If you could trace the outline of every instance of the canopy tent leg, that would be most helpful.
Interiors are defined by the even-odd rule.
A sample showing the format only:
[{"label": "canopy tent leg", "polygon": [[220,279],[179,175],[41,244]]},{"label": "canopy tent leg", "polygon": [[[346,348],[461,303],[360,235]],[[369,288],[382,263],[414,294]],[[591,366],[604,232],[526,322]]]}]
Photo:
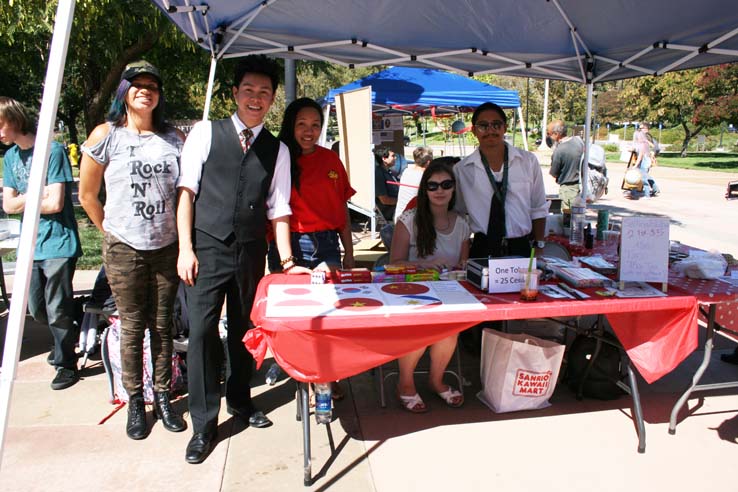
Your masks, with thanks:
[{"label": "canopy tent leg", "polygon": [[203,121],[208,120],[211,102],[214,85],[214,81],[217,63],[217,58],[212,56],[208,80],[208,84],[206,93],[206,97],[203,112]]},{"label": "canopy tent leg", "polygon": [[528,148],[527,135],[526,133],[525,122],[523,118],[522,111],[520,106],[518,106],[517,110],[519,122],[520,130],[523,142],[523,147],[527,152]]},{"label": "canopy tent leg", "polygon": [[75,7],[75,0],[60,0],[57,9],[41,106],[26,197],[26,201],[19,244],[14,283],[14,299],[10,305],[0,382],[0,465],[2,461],[5,435],[8,423],[8,415],[14,381],[17,370],[24,327],[33,257],[35,249],[43,188],[45,184],[55,119],[57,111],[65,63]]},{"label": "canopy tent leg", "polygon": [[584,135],[585,149],[580,172],[581,180],[581,196],[585,201],[588,194],[588,176],[589,172],[588,168],[589,156],[589,152],[591,144],[590,139],[590,128],[592,116],[593,84],[591,81],[586,84],[587,89],[585,121],[584,128]]},{"label": "canopy tent leg", "polygon": [[330,103],[323,108],[323,118],[324,122],[319,140],[319,145],[326,147],[327,137],[327,133],[331,107]]},{"label": "canopy tent leg", "polygon": [[546,136],[548,112],[549,85],[550,82],[549,79],[545,79],[544,90],[543,110],[543,114],[541,126],[541,142],[538,150],[544,150],[548,148],[546,141]]}]

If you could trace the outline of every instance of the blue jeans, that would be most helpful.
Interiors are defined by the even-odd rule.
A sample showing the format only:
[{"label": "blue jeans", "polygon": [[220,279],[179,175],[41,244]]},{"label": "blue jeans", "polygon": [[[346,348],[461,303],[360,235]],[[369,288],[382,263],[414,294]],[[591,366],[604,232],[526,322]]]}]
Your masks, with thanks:
[{"label": "blue jeans", "polygon": [[[339,243],[338,233],[335,231],[320,231],[308,233],[291,232],[291,240],[292,254],[297,260],[297,264],[309,268],[314,268],[322,262],[324,262],[332,267],[340,268],[342,264]],[[271,273],[281,272],[280,257],[275,242],[273,241],[269,244],[268,259],[268,265]]]},{"label": "blue jeans", "polygon": [[33,262],[28,299],[28,308],[32,316],[37,322],[48,325],[54,340],[54,357],[52,363],[55,367],[76,368],[77,362],[75,347],[77,336],[77,328],[74,323],[73,278],[76,267],[77,258],[55,258],[57,259],[37,260]]},{"label": "blue jeans", "polygon": [[654,193],[659,193],[660,189],[653,178],[650,176],[649,172],[651,165],[651,160],[649,156],[644,156],[639,165],[639,170],[641,171],[643,182],[643,194],[647,197]]}]

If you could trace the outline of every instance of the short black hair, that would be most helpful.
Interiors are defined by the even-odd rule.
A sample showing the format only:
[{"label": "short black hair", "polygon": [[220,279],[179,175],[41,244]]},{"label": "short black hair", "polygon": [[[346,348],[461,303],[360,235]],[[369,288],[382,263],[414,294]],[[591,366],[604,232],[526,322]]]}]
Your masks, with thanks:
[{"label": "short black hair", "polygon": [[480,113],[489,110],[493,110],[499,113],[506,126],[507,124],[507,117],[503,109],[498,105],[489,101],[482,104],[476,108],[472,116],[472,124],[475,125]]},{"label": "short black hair", "polygon": [[233,86],[238,88],[243,78],[248,73],[254,73],[264,75],[270,78],[272,85],[273,92],[276,93],[279,83],[280,68],[278,63],[274,60],[263,55],[250,55],[240,59],[235,68],[234,73]]}]

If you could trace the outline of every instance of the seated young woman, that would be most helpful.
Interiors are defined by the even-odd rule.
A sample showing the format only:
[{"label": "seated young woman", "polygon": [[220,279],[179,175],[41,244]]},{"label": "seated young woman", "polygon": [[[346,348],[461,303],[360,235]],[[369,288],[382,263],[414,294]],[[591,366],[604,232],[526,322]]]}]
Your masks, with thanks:
[{"label": "seated young woman", "polygon": [[[450,269],[462,266],[468,258],[470,245],[469,240],[471,230],[465,219],[452,210],[455,202],[455,180],[451,166],[442,159],[435,159],[426,168],[420,182],[417,200],[417,208],[408,210],[399,216],[393,237],[390,258],[391,264],[413,264],[423,268]],[[443,375],[456,347],[458,335],[454,334],[430,346],[430,362],[429,387],[450,407],[460,407],[464,401],[462,392],[443,383]],[[427,346],[399,358],[399,381],[397,389],[397,396],[403,408],[414,413],[427,412],[427,406],[417,392],[414,380],[414,371]]]}]

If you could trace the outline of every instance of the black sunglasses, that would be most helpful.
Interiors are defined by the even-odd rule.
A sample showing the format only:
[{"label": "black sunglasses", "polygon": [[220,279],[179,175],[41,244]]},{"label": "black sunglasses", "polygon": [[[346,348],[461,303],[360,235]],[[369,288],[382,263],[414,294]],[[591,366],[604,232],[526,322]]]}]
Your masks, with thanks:
[{"label": "black sunglasses", "polygon": [[448,190],[452,189],[455,185],[455,181],[452,179],[448,179],[441,182],[427,181],[427,191],[436,191],[440,186],[444,190]]}]

